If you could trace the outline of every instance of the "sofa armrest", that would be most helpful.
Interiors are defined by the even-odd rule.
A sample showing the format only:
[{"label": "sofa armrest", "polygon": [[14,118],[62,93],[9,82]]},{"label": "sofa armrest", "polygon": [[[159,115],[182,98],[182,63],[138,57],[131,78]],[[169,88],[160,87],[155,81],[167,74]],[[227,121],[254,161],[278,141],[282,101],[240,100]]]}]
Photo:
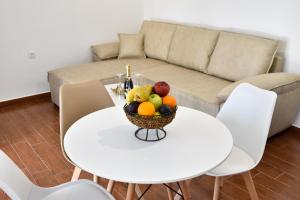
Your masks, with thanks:
[{"label": "sofa armrest", "polygon": [[112,42],[110,43],[105,43],[91,46],[92,51],[93,55],[93,61],[98,61],[115,58],[118,57],[119,53],[119,42]]},{"label": "sofa armrest", "polygon": [[237,86],[242,83],[246,82],[254,85],[263,89],[270,90],[271,90],[279,94],[283,93],[288,92],[295,89],[300,87],[300,75],[289,73],[279,72],[281,73],[274,73],[262,74],[250,77],[245,78],[239,81],[237,81],[225,87],[218,93],[217,98],[223,101],[225,101],[231,93],[235,88]]}]

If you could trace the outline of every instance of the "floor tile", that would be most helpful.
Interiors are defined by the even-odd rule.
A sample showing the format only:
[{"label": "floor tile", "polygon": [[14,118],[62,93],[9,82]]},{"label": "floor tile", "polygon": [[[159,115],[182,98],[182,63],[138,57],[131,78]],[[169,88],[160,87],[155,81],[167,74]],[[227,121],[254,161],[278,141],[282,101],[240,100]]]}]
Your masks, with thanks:
[{"label": "floor tile", "polygon": [[[60,145],[58,108],[52,104],[49,98],[43,98],[41,99],[0,108],[0,148],[12,158],[16,163],[31,180],[38,185],[45,187],[52,186],[70,181],[74,168],[63,156]],[[293,200],[300,199],[300,129],[292,127],[269,139],[267,145],[266,151],[261,162],[256,168],[251,171],[259,197],[263,200]],[[242,178],[238,176],[225,177],[225,182],[220,194],[220,200],[249,200],[250,198]],[[214,177],[210,177],[204,175],[192,180],[190,187],[192,199],[211,200],[213,195]],[[162,200],[167,198],[165,187],[158,185],[154,185],[146,195],[151,200]],[[117,200],[124,200],[126,195],[127,188],[127,184],[123,183],[116,183],[113,193]],[[93,175],[83,171],[80,178],[92,180]],[[9,199],[4,193],[0,191],[0,200],[5,200]],[[100,178],[100,184],[106,188],[107,180]],[[145,190],[145,184],[140,187]]]}]

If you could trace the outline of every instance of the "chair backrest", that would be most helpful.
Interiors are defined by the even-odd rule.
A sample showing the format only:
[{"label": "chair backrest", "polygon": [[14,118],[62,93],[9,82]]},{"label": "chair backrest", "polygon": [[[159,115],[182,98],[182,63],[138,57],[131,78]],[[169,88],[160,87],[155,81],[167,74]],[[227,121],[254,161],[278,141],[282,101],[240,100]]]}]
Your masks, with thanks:
[{"label": "chair backrest", "polygon": [[247,83],[242,83],[236,87],[227,100],[221,109],[217,116],[229,129],[233,135],[234,144],[245,151],[255,160],[256,164],[260,161],[264,152],[265,147],[271,122],[276,101],[277,95],[275,92],[264,90]]},{"label": "chair backrest", "polygon": [[105,88],[101,82],[97,80],[93,80],[95,81],[91,81],[73,84],[64,84],[60,89],[60,113],[60,137],[61,145],[63,152],[64,156],[70,161],[70,160],[65,153],[63,141],[65,134],[70,126],[79,119],[84,116],[91,113],[105,108],[114,106],[113,102]]},{"label": "chair backrest", "polygon": [[33,184],[27,177],[18,167],[4,152],[0,150],[0,187],[11,199],[16,200],[27,200],[31,191],[33,187]]}]

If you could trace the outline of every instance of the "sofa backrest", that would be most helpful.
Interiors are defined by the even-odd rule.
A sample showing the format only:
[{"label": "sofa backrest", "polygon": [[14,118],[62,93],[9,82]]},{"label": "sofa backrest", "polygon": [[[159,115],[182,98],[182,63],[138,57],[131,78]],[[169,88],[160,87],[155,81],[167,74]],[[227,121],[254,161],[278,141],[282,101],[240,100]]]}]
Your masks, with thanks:
[{"label": "sofa backrest", "polygon": [[283,71],[284,61],[283,57],[279,55],[275,55],[272,65],[268,73],[284,72]]},{"label": "sofa backrest", "polygon": [[176,24],[164,23],[165,22],[148,21],[144,21],[144,22],[141,28],[140,32],[144,34],[144,47],[145,53],[147,57],[153,58],[166,61],[169,52],[170,44],[177,26]]},{"label": "sofa backrest", "polygon": [[256,75],[261,74],[268,73],[271,67],[274,58],[278,48],[278,43],[276,40],[268,39],[260,37],[237,33],[227,32],[222,31],[219,36],[218,41],[211,57],[210,62],[208,68],[208,74],[210,74],[222,78],[233,81],[237,81],[247,77]]},{"label": "sofa backrest", "polygon": [[202,72],[225,79],[232,81],[237,81],[250,76],[267,73],[282,71],[283,65],[282,58],[276,55],[278,47],[278,41],[270,39],[239,33],[235,33],[182,25],[155,21],[144,21],[142,26],[140,32],[144,34],[144,43],[145,53],[147,57],[162,60],[174,64]]},{"label": "sofa backrest", "polygon": [[208,64],[211,53],[212,53],[217,41],[219,32],[214,30],[210,30],[201,28],[188,26],[178,25],[173,37],[170,47],[167,61],[170,63],[182,66],[203,72],[205,72]]}]

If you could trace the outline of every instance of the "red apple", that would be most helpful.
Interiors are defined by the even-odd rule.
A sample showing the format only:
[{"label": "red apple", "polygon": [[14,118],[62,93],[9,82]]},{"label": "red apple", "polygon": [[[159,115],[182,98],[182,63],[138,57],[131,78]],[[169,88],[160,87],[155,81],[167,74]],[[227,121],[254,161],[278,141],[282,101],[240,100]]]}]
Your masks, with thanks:
[{"label": "red apple", "polygon": [[170,86],[168,85],[169,84],[163,81],[158,81],[160,82],[155,83],[153,90],[155,91],[153,92],[157,94],[161,97],[162,97],[166,96],[169,92],[170,90]]}]

